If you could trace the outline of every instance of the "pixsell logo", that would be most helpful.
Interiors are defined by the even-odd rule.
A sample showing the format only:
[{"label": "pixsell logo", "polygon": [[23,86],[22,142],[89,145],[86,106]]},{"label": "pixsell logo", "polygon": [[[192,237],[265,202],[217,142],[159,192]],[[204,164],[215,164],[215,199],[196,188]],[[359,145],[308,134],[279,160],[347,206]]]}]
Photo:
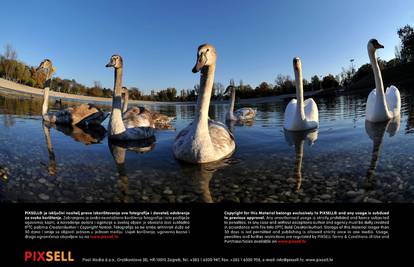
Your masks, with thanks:
[{"label": "pixsell logo", "polygon": [[27,262],[73,262],[75,261],[73,257],[72,256],[72,252],[70,251],[25,251],[24,254],[24,261]]}]

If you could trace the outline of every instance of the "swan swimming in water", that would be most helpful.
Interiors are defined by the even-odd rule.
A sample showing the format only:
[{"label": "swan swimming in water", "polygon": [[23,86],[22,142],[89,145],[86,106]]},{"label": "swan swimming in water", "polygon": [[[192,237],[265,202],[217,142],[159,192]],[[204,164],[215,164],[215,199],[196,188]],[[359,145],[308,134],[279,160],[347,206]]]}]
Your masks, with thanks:
[{"label": "swan swimming in water", "polygon": [[386,121],[395,117],[399,116],[401,107],[401,99],[399,90],[393,85],[387,88],[384,95],[384,87],[381,73],[376,56],[376,50],[384,47],[375,39],[371,39],[368,43],[367,48],[369,57],[374,74],[376,88],[372,90],[368,97],[366,105],[366,120],[373,122],[381,122]]},{"label": "swan swimming in water", "polygon": [[234,138],[226,126],[221,123],[209,119],[208,114],[210,101],[214,79],[216,60],[216,49],[211,45],[205,44],[198,47],[197,61],[192,71],[195,73],[201,70],[200,83],[200,90],[197,101],[194,120],[176,136],[173,146],[173,152],[175,157],[180,160],[191,163],[204,163],[216,161],[228,157],[235,149],[235,143]]},{"label": "swan swimming in water", "polygon": [[313,129],[318,128],[319,124],[319,119],[318,108],[314,100],[311,97],[304,101],[303,91],[303,87],[302,68],[300,58],[297,57],[293,59],[293,65],[295,74],[296,90],[296,99],[292,99],[287,106],[285,111],[284,118],[284,128],[289,131],[301,131]]},{"label": "swan swimming in water", "polygon": [[50,59],[44,59],[40,64],[36,71],[44,71],[46,75],[45,87],[44,90],[42,110],[42,117],[44,121],[52,123],[70,125],[78,125],[100,124],[104,121],[109,114],[102,111],[98,108],[91,104],[83,104],[65,109],[55,112],[48,112],[49,97],[51,78],[55,70]]},{"label": "swan swimming in water", "polygon": [[226,121],[250,121],[254,119],[256,115],[256,110],[252,108],[248,107],[245,107],[238,109],[235,112],[234,109],[235,101],[236,89],[232,81],[231,83],[226,89],[224,93],[225,95],[229,93],[230,92],[231,93],[230,106],[230,107],[226,115]]},{"label": "swan swimming in water", "polygon": [[144,107],[140,107],[136,106],[128,109],[129,93],[128,89],[124,86],[122,89],[122,94],[123,102],[122,107],[123,115],[123,119],[127,119],[137,115],[141,115],[145,116],[146,120],[143,126],[147,126],[158,129],[172,129],[171,123],[176,117],[170,117],[157,112],[152,111]]},{"label": "swan swimming in water", "polygon": [[114,90],[112,106],[112,111],[110,116],[110,120],[108,126],[108,134],[110,139],[127,141],[130,140],[140,140],[150,138],[154,136],[154,129],[148,125],[142,126],[144,124],[140,122],[147,120],[147,119],[139,114],[135,116],[131,116],[127,118],[122,119],[122,84],[123,62],[122,57],[118,55],[113,55],[110,60],[106,67],[114,67]]}]

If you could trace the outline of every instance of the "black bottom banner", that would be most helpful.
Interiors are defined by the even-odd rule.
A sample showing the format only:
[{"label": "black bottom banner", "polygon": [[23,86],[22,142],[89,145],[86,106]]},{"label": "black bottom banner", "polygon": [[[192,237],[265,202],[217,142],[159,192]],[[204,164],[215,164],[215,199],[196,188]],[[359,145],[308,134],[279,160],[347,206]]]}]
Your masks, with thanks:
[{"label": "black bottom banner", "polygon": [[2,261],[11,264],[2,266],[86,266],[176,265],[215,265],[238,264],[248,265],[303,264],[325,264],[394,263],[408,261],[411,257],[410,251],[412,247],[414,204],[346,204],[342,205],[316,204],[297,205],[289,204],[235,204],[226,203],[218,205],[196,204],[171,205],[167,204],[1,204]]}]

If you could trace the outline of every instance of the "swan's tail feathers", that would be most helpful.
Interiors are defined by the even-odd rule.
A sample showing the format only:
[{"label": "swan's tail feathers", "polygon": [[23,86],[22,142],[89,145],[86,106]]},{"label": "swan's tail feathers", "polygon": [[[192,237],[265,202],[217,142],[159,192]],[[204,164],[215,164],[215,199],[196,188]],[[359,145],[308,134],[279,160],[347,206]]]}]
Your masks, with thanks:
[{"label": "swan's tail feathers", "polygon": [[392,85],[386,89],[386,98],[388,110],[393,118],[399,115],[400,114],[401,104],[401,98],[399,90],[394,86]]}]

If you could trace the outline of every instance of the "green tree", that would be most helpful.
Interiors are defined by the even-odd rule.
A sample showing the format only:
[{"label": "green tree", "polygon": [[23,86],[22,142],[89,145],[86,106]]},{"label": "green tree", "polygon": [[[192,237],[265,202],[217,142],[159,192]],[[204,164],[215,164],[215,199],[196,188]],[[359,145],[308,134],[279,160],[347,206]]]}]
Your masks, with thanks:
[{"label": "green tree", "polygon": [[328,74],[330,75],[325,76],[322,81],[322,85],[323,89],[330,89],[337,88],[339,85],[338,81],[335,78],[332,74]]},{"label": "green tree", "polygon": [[321,85],[320,82],[320,80],[318,76],[316,75],[315,75],[311,77],[311,84],[312,90],[319,90]]},{"label": "green tree", "polygon": [[262,82],[259,86],[255,88],[256,96],[261,97],[267,96],[271,95],[272,91],[272,87],[266,82]]},{"label": "green tree", "polygon": [[398,30],[398,35],[401,41],[401,48],[400,52],[402,61],[405,62],[410,62],[414,60],[414,30],[410,25],[406,25]]}]

